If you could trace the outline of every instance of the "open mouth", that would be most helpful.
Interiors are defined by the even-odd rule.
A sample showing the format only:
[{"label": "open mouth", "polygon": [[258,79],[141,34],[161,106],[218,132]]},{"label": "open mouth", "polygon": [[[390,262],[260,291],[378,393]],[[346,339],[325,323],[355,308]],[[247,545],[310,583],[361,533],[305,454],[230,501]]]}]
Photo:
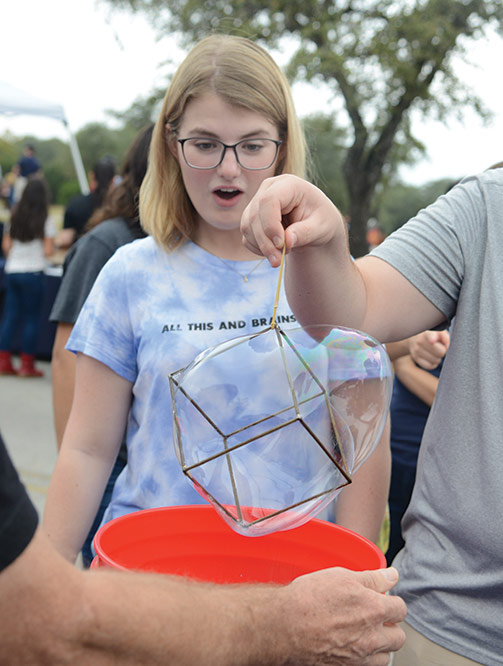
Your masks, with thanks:
[{"label": "open mouth", "polygon": [[214,189],[214,194],[220,198],[227,200],[231,200],[240,194],[241,194],[241,190],[236,189],[232,188],[220,188],[215,190]]}]

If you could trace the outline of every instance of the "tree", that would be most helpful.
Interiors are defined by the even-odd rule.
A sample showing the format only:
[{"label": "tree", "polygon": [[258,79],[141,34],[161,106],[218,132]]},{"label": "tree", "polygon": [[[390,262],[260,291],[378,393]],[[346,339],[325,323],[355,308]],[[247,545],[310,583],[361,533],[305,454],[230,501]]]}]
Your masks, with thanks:
[{"label": "tree", "polygon": [[352,235],[352,251],[357,256],[365,253],[365,227],[371,213],[376,190],[393,166],[392,155],[413,141],[408,121],[409,113],[414,107],[443,119],[448,113],[470,104],[480,113],[484,112],[482,104],[453,73],[452,64],[455,55],[465,56],[470,41],[482,36],[488,27],[502,28],[503,4],[498,0],[231,0],[106,0],[111,7],[144,13],[151,18],[160,35],[179,33],[186,45],[214,31],[246,35],[276,49],[291,48],[292,41],[297,46],[287,69],[291,79],[326,84],[338,92],[343,100],[348,120],[347,150],[344,162],[344,173],[348,193]]},{"label": "tree", "polygon": [[[51,193],[51,201],[56,204],[66,205],[71,198],[80,192],[80,188],[76,175],[68,143],[55,138],[44,140],[31,136],[17,137],[7,132],[0,140],[0,164],[4,176],[17,161],[22,153],[23,146],[29,143],[35,146],[37,156],[41,163],[44,175],[49,185]],[[109,155],[114,161],[119,169],[129,147],[137,134],[137,128],[125,118],[121,127],[114,129],[99,123],[89,123],[80,130],[76,135],[86,172],[90,171],[99,159]]]},{"label": "tree", "polygon": [[80,150],[83,162],[87,171],[90,171],[98,160],[107,156],[112,157],[118,167],[119,166],[129,146],[134,139],[137,133],[136,129],[128,124],[123,127],[118,129],[112,129],[105,125],[97,122],[87,123],[76,135]]},{"label": "tree", "polygon": [[19,153],[17,148],[12,143],[12,135],[7,133],[4,137],[0,137],[0,172],[4,175],[10,171],[19,158]]},{"label": "tree", "polygon": [[108,111],[107,114],[114,118],[124,125],[132,127],[139,131],[155,120],[157,108],[161,103],[165,93],[165,89],[156,88],[152,92],[146,96],[141,96],[136,99],[127,110],[122,112],[114,111]]},{"label": "tree", "polygon": [[62,195],[64,192],[63,186],[70,177],[76,182],[75,168],[72,159],[70,149],[68,143],[55,138],[45,140],[41,140],[34,137],[26,137],[24,143],[32,143],[36,148],[37,156],[42,164],[44,176],[48,183],[51,193],[51,202],[58,204],[66,204],[67,202]]},{"label": "tree", "polygon": [[336,202],[342,213],[346,214],[349,206],[348,195],[343,173],[343,163],[346,150],[345,144],[346,132],[342,127],[336,125],[335,115],[311,114],[303,119],[303,123],[311,162],[309,172],[310,180],[320,188],[332,201]]},{"label": "tree", "polygon": [[0,164],[5,175],[20,158],[25,145],[30,144],[35,147],[36,155],[42,166],[44,176],[49,186],[51,202],[56,203],[66,203],[60,200],[60,189],[69,177],[75,178],[75,172],[68,144],[58,139],[42,140],[32,135],[27,135],[23,137],[16,137],[8,131],[0,141]]},{"label": "tree", "polygon": [[451,179],[441,179],[418,187],[401,183],[393,184],[387,187],[380,203],[378,221],[386,236],[401,226],[421,209],[426,207],[447,191],[452,184]]}]

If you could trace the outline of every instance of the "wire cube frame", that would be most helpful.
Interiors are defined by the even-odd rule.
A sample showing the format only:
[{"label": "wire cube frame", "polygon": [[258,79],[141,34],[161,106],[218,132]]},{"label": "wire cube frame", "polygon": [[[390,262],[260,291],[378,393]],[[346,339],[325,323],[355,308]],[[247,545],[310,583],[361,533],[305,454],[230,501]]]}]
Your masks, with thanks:
[{"label": "wire cube frame", "polygon": [[[271,325],[260,332],[232,340],[208,351],[187,366],[169,375],[174,425],[174,440],[176,452],[182,471],[194,485],[200,494],[213,504],[224,519],[238,532],[251,535],[268,533],[272,524],[281,526],[272,529],[286,529],[280,525],[282,516],[285,523],[291,522],[291,512],[297,512],[299,518],[287,527],[297,526],[312,517],[312,507],[328,504],[339,490],[352,482],[338,424],[327,390],[289,336],[275,322],[274,317]],[[220,423],[217,415],[212,414],[183,386],[186,373],[209,358],[214,359],[240,345],[254,341],[265,335],[274,336],[266,343],[277,348],[272,351],[281,361],[277,360],[276,370],[281,367],[289,402],[278,410],[243,423],[229,425]],[[284,429],[291,427],[303,430],[305,441],[311,441],[319,461],[321,456],[324,460],[322,464],[334,470],[331,477],[335,484],[291,502],[272,509],[266,506],[250,508],[249,503],[242,499],[236,477],[236,455],[246,447],[251,447]],[[194,419],[204,422],[209,438],[221,444],[207,456],[193,455],[193,448],[198,446],[197,442],[187,440],[187,433],[182,421],[188,417],[179,415],[189,406]],[[203,472],[218,460],[225,461],[230,496],[224,501],[204,483],[204,479],[210,477]],[[322,438],[305,416],[305,411],[311,403],[325,406],[324,418],[330,423],[330,431]],[[292,360],[310,379],[312,386],[317,387],[307,397],[298,395],[291,369]],[[274,477],[273,468],[267,467],[267,473]],[[260,491],[262,499],[268,494],[264,491]],[[268,460],[262,460],[263,465],[268,466]],[[283,381],[278,376],[274,381]]]}]

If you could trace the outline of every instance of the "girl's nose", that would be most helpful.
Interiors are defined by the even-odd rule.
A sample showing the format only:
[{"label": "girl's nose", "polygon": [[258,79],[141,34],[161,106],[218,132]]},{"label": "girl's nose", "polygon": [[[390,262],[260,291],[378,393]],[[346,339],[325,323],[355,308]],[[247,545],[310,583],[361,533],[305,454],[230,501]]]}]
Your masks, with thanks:
[{"label": "girl's nose", "polygon": [[241,168],[237,159],[235,152],[232,148],[226,148],[223,159],[221,163],[217,168],[217,169],[222,176],[229,178],[239,174],[241,170]]}]

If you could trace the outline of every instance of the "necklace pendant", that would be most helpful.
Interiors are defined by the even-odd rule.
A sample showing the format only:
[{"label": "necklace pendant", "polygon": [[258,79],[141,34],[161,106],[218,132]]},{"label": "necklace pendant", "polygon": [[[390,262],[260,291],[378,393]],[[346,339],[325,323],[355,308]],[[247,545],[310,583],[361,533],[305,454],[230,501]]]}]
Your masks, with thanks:
[{"label": "necklace pendant", "polygon": [[256,262],[254,267],[248,273],[244,275],[239,271],[230,263],[229,263],[217,255],[214,255],[220,262],[230,270],[242,277],[244,282],[247,283],[249,282],[249,276],[265,261],[264,257]]}]

